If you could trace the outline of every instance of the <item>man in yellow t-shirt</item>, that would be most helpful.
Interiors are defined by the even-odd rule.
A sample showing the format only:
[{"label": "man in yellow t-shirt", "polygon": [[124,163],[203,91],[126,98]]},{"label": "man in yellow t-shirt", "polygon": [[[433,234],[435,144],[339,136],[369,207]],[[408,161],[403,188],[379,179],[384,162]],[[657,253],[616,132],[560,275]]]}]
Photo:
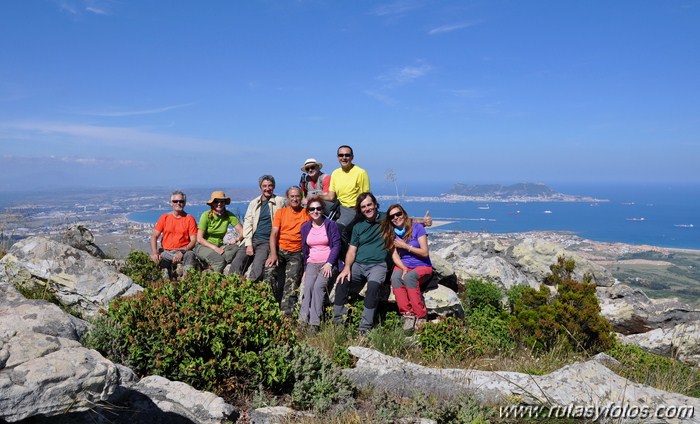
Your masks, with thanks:
[{"label": "man in yellow t-shirt", "polygon": [[[289,205],[276,211],[274,215],[269,241],[270,247],[270,252],[265,264],[265,280],[272,288],[280,304],[280,308],[283,314],[290,317],[293,313],[298,299],[298,292],[303,271],[303,263],[301,225],[310,219],[308,212],[301,205],[302,193],[300,188],[292,185],[285,194]],[[283,278],[284,284],[277,284]]]},{"label": "man in yellow t-shirt", "polygon": [[337,198],[340,203],[340,216],[337,221],[342,235],[355,219],[355,207],[358,196],[362,193],[370,191],[370,180],[366,171],[353,163],[354,155],[353,149],[349,146],[343,145],[337,149],[338,160],[341,167],[332,172],[329,192],[320,196],[325,200],[332,201]]}]

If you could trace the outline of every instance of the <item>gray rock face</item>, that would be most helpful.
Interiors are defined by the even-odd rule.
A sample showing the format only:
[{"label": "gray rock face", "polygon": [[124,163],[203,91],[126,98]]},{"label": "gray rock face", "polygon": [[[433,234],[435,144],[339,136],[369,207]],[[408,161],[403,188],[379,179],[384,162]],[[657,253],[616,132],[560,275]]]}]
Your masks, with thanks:
[{"label": "gray rock face", "polygon": [[464,310],[460,300],[456,293],[451,289],[439,284],[437,289],[431,290],[423,293],[424,301],[429,314],[433,313],[442,316],[451,316],[464,317]]},{"label": "gray rock face", "polygon": [[78,342],[88,323],[64,312],[57,306],[45,301],[25,299],[7,280],[7,276],[0,268],[0,421],[15,422],[31,417],[37,423],[109,423],[150,424],[191,423],[214,424],[236,419],[238,412],[221,398],[211,393],[196,390],[184,383],[171,381],[157,376],[146,377],[140,380],[129,368],[112,363],[93,350],[84,347]]},{"label": "gray rock face", "polygon": [[688,324],[679,324],[671,328],[659,328],[643,333],[628,335],[619,334],[617,339],[624,343],[636,345],[649,352],[660,355],[673,357],[683,362],[694,365],[700,365],[700,323],[696,322]]},{"label": "gray rock face", "polygon": [[[432,256],[440,256],[451,266],[458,281],[463,282],[471,278],[485,278],[494,282],[504,289],[508,289],[516,285],[527,285],[537,288],[549,271],[549,266],[557,261],[559,255],[576,261],[575,276],[580,279],[586,273],[593,276],[593,281],[599,286],[611,286],[614,282],[614,278],[605,268],[567,250],[558,244],[532,237],[515,238],[493,234],[483,234],[467,237],[463,234],[449,234],[443,235],[435,235],[436,245],[440,246]],[[450,243],[450,237],[455,239]]]},{"label": "gray rock face", "polygon": [[639,289],[622,284],[618,284],[606,288],[598,287],[596,292],[601,308],[601,314],[609,320],[616,332],[626,335],[642,333],[656,329],[670,329],[680,324],[696,322],[700,322],[700,311],[672,299],[654,300],[649,298]]},{"label": "gray rock face", "polygon": [[111,267],[85,252],[43,237],[38,236],[22,240],[14,244],[6,256],[0,259],[0,273],[4,273],[11,284],[33,290],[49,290],[66,308],[86,318],[91,318],[102,308],[106,308],[114,297],[132,294],[143,289],[126,276],[117,272]]},{"label": "gray rock face", "polygon": [[[595,359],[566,366],[550,374],[539,376],[513,372],[500,372],[454,369],[436,369],[425,367],[382,354],[367,348],[353,346],[348,349],[358,360],[355,369],[344,369],[345,375],[359,387],[383,390],[409,397],[417,392],[426,395],[432,394],[441,397],[454,397],[464,393],[473,395],[484,405],[504,405],[513,404],[558,406],[565,407],[572,405],[626,405],[653,409],[661,405],[691,408],[698,412],[700,406],[700,399],[667,392],[632,382],[617,375],[602,364],[608,360]],[[700,423],[700,416],[696,413],[682,422],[687,423]]]},{"label": "gray rock face", "polygon": [[281,406],[276,407],[268,407],[258,408],[250,412],[250,420],[251,424],[277,424],[285,420],[290,420],[298,413],[289,407]]},{"label": "gray rock face", "polygon": [[90,409],[96,402],[107,400],[118,386],[118,372],[115,365],[101,356],[98,352],[82,347],[78,341],[79,334],[84,330],[85,323],[64,313],[56,306],[43,301],[24,299],[19,292],[0,277],[0,419],[11,422],[37,415],[55,415],[70,411],[81,411]]},{"label": "gray rock face", "polygon": [[99,259],[105,259],[106,256],[100,247],[96,245],[94,237],[91,231],[82,225],[74,225],[68,228],[62,237],[62,243],[66,244],[77,249],[82,250]]},{"label": "gray rock face", "polygon": [[[235,421],[239,415],[237,410],[218,396],[210,392],[199,391],[184,383],[170,380],[160,376],[149,376],[128,387],[129,392],[122,401],[128,403],[131,408],[141,411],[146,411],[155,406],[157,410],[156,416],[176,416],[194,423],[203,424],[218,424],[230,420]],[[139,422],[150,423],[157,419],[153,417],[149,418],[142,412]]]}]

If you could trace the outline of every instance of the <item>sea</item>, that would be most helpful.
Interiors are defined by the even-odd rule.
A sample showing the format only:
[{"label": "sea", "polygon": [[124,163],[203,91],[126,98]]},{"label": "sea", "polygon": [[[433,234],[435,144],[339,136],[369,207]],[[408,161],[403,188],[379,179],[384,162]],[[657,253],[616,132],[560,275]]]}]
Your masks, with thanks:
[{"label": "sea", "polygon": [[[596,241],[642,244],[664,247],[700,250],[700,183],[595,183],[549,184],[557,192],[574,195],[587,196],[605,200],[593,202],[472,202],[416,201],[401,201],[404,208],[413,216],[423,216],[427,210],[434,220],[451,221],[433,231],[466,231],[490,233],[506,233],[536,231],[563,231]],[[434,184],[412,184],[405,187],[399,186],[399,191],[408,196],[438,196],[447,189]],[[129,219],[140,222],[155,223],[164,210],[151,210],[129,214]],[[238,214],[244,214],[248,202],[233,202],[228,208]],[[375,193],[395,196],[396,190],[385,182]],[[187,210],[197,218],[206,209],[206,205],[190,205]],[[392,204],[394,199],[380,201],[380,211]]]}]

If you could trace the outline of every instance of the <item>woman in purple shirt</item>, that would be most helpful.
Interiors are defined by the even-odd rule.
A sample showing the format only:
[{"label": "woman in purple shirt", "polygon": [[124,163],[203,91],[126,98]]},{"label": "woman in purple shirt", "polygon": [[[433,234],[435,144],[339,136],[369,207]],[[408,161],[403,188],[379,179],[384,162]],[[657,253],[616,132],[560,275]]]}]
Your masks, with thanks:
[{"label": "woman in purple shirt", "polygon": [[400,204],[393,204],[388,208],[386,217],[382,224],[382,230],[387,249],[391,252],[395,266],[391,276],[392,290],[396,299],[397,305],[404,322],[404,330],[413,332],[414,326],[418,328],[424,324],[427,312],[420,289],[420,284],[429,279],[433,272],[428,249],[427,234],[423,225],[413,221]]},{"label": "woman in purple shirt", "polygon": [[312,332],[317,332],[320,327],[321,316],[326,293],[326,288],[338,258],[340,250],[340,235],[336,223],[331,220],[325,218],[325,202],[318,196],[313,196],[308,199],[306,209],[312,219],[301,225],[302,251],[305,266],[304,283],[299,321],[303,324],[309,324]]}]

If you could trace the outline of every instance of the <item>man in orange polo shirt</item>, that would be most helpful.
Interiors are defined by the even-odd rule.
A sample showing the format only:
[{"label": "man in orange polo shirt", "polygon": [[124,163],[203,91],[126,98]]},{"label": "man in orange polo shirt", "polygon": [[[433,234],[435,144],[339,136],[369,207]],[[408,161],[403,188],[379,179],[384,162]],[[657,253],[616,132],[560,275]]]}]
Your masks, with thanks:
[{"label": "man in orange polo shirt", "polygon": [[[182,191],[174,191],[170,197],[170,203],[172,207],[172,212],[163,214],[156,223],[150,242],[151,252],[151,259],[161,267],[168,269],[168,275],[172,278],[172,266],[182,262],[184,266],[184,273],[194,265],[195,257],[193,249],[197,241],[197,224],[193,217],[185,212],[186,196]],[[161,249],[158,249],[157,243],[162,234]]]},{"label": "man in orange polo shirt", "polygon": [[[280,303],[280,307],[284,315],[292,316],[298,297],[298,292],[303,271],[303,263],[301,229],[301,225],[310,219],[306,209],[301,206],[302,193],[300,187],[292,186],[287,190],[286,195],[289,206],[282,208],[276,212],[273,219],[270,240],[270,252],[265,264],[265,280],[273,288],[276,297]],[[277,283],[284,277],[284,284]]]}]

